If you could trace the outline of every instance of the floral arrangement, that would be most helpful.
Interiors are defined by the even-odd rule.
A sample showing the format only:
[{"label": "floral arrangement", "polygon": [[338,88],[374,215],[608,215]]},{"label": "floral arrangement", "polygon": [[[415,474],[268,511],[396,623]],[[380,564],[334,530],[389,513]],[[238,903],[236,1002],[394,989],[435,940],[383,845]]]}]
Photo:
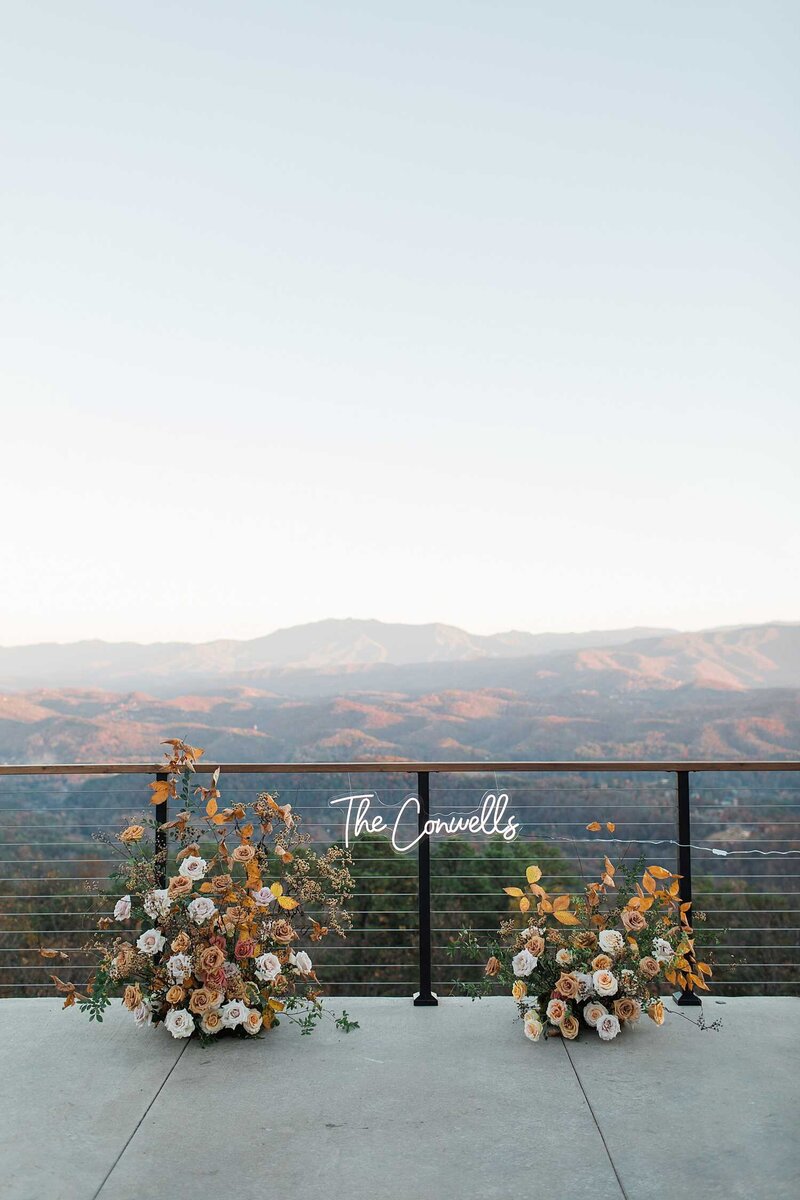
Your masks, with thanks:
[{"label": "floral arrangement", "polygon": [[[645,1014],[659,1026],[665,1021],[665,1009],[659,994],[663,983],[707,991],[712,968],[695,957],[693,931],[689,923],[690,902],[680,902],[679,876],[658,865],[628,869],[617,889],[617,868],[606,856],[600,880],[586,884],[582,895],[550,895],[541,884],[542,873],[537,865],[527,867],[525,887],[505,887],[504,892],[516,901],[525,923],[516,918],[502,922],[496,939],[491,942],[482,982],[462,986],[474,998],[487,993],[497,982],[509,987],[523,1021],[525,1036],[537,1043],[543,1036],[575,1039],[584,1028],[592,1029],[602,1041],[610,1041]],[[451,949],[465,951],[473,961],[481,961],[486,953],[470,930],[462,930]]]},{"label": "floral arrangement", "polygon": [[[65,995],[64,1008],[75,1004],[99,1022],[113,992],[122,993],[122,1003],[139,1027],[162,1024],[175,1039],[197,1034],[205,1044],[226,1031],[247,1037],[278,1025],[283,1012],[309,1034],[323,1014],[320,987],[309,951],[299,945],[318,943],[332,931],[343,937],[349,922],[345,906],[353,887],[348,853],[335,845],[320,855],[311,850],[292,809],[265,792],[252,803],[220,808],[219,769],[211,776],[211,787],[191,787],[195,764],[204,751],[172,738],[163,779],[151,784],[153,804],[179,800],[182,810],[165,825],[147,817],[123,830],[113,842],[123,861],[113,876],[123,894],[115,903],[113,919],[101,916],[97,926],[105,930],[118,923],[133,930],[91,943],[101,960],[85,992],[53,975],[56,988]],[[344,1012],[335,1021],[346,1032],[358,1026]],[[171,832],[178,846],[173,860],[168,854],[167,838]],[[157,833],[154,839],[144,837],[148,824]],[[66,957],[59,952],[42,950],[45,957]],[[172,860],[175,872],[165,879]]]}]

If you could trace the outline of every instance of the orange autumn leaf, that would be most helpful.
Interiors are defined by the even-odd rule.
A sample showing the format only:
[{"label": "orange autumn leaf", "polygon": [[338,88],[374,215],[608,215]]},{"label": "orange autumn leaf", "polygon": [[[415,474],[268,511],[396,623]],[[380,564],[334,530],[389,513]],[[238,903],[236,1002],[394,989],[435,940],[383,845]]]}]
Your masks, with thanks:
[{"label": "orange autumn leaf", "polygon": [[655,879],[664,879],[671,878],[671,872],[660,866],[657,865],[647,866],[647,870]]},{"label": "orange autumn leaf", "polygon": [[576,914],[566,910],[558,910],[553,913],[555,918],[559,923],[570,926],[579,925],[580,921]]},{"label": "orange autumn leaf", "polygon": [[514,898],[522,897],[523,893],[522,889],[518,887],[505,887],[503,890],[506,894]]},{"label": "orange autumn leaf", "polygon": [[153,806],[167,802],[172,792],[171,786],[169,780],[159,780],[148,784],[153,794],[150,801]]},{"label": "orange autumn leaf", "polygon": [[596,832],[601,829],[601,825],[599,821],[593,821],[587,825],[586,828],[587,831]]},{"label": "orange autumn leaf", "polygon": [[656,885],[655,881],[649,873],[645,870],[642,880],[644,888],[651,896],[656,891]]},{"label": "orange autumn leaf", "polygon": [[562,911],[568,909],[570,904],[571,898],[569,895],[563,895],[555,898],[553,901],[553,912]]},{"label": "orange autumn leaf", "polygon": [[529,898],[523,895],[523,896],[519,898],[519,908],[522,913],[526,913],[530,909],[531,905]]},{"label": "orange autumn leaf", "polygon": [[616,826],[614,822],[608,821],[606,823],[606,829],[612,833],[616,831]]}]

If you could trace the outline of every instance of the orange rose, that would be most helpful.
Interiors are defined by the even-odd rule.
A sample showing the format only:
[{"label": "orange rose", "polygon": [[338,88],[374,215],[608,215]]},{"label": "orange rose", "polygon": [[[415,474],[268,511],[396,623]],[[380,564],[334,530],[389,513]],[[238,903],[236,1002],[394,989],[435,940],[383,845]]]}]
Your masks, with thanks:
[{"label": "orange rose", "polygon": [[501,963],[495,956],[491,956],[488,960],[485,967],[485,974],[490,977],[496,976],[499,972],[501,968]]},{"label": "orange rose", "polygon": [[656,959],[650,956],[644,956],[639,963],[639,969],[642,975],[647,979],[651,979],[658,975],[660,970],[660,966]]},{"label": "orange rose", "polygon": [[527,986],[523,980],[517,979],[512,988],[512,997],[518,1002],[525,998],[527,994]]},{"label": "orange rose", "polygon": [[256,856],[256,852],[253,846],[244,843],[237,846],[233,851],[231,856],[233,861],[244,864],[253,860]]},{"label": "orange rose", "polygon": [[208,976],[214,974],[219,971],[225,961],[225,955],[221,949],[217,946],[208,946],[199,953],[197,957],[197,969],[200,974],[204,976]]},{"label": "orange rose", "polygon": [[572,1015],[568,1015],[560,1022],[560,1028],[562,1036],[569,1040],[576,1038],[579,1031],[579,1023],[576,1017]]},{"label": "orange rose", "polygon": [[181,897],[191,893],[193,884],[191,879],[178,875],[170,878],[168,886],[168,896],[173,899]]},{"label": "orange rose", "polygon": [[123,1005],[130,1011],[135,1010],[142,1001],[142,996],[140,987],[136,984],[126,986],[123,997]]},{"label": "orange rose", "polygon": [[167,991],[165,999],[169,1005],[178,1005],[184,1000],[186,993],[184,988],[178,985],[174,985]]},{"label": "orange rose", "polygon": [[609,971],[612,965],[612,960],[608,955],[600,954],[593,959],[591,964],[593,971]]},{"label": "orange rose", "polygon": [[580,988],[578,979],[572,973],[562,973],[555,985],[555,990],[563,997],[567,999],[574,999],[578,996]]},{"label": "orange rose", "polygon": [[218,895],[224,895],[228,893],[233,886],[233,880],[229,874],[222,874],[215,877],[211,880],[212,891]]},{"label": "orange rose", "polygon": [[647,922],[643,913],[638,910],[625,908],[622,912],[621,917],[622,923],[629,932],[636,933],[641,931],[646,928]]},{"label": "orange rose", "polygon": [[217,994],[206,987],[195,989],[191,996],[188,1005],[190,1012],[201,1016],[206,1012],[211,1010],[214,1006],[212,1002]]},{"label": "orange rose", "polygon": [[144,827],[140,825],[131,825],[118,835],[119,841],[125,844],[140,841],[144,833]]},{"label": "orange rose", "polygon": [[614,1013],[620,1021],[633,1021],[638,1020],[640,1013],[639,1007],[635,1001],[627,996],[614,1001],[613,1008]]},{"label": "orange rose", "polygon": [[283,944],[287,944],[296,939],[298,935],[288,921],[283,918],[273,922],[270,928],[270,936],[277,942]]},{"label": "orange rose", "polygon": [[532,935],[526,942],[524,948],[537,957],[543,955],[545,948],[545,943],[543,938],[539,935]]},{"label": "orange rose", "polygon": [[202,1018],[201,1028],[205,1033],[212,1034],[223,1028],[221,1014],[215,1009],[204,1010]]}]

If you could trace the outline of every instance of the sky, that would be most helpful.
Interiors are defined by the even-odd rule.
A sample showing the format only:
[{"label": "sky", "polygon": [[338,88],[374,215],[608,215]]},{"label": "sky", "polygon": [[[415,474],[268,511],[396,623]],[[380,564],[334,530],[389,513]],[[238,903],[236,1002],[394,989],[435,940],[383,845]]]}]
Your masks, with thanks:
[{"label": "sky", "polygon": [[490,2],[315,3],[41,0],[7,9],[0,52],[0,256],[4,284],[0,298],[0,645],[96,638],[145,641],[259,636],[276,628],[334,616],[455,623],[472,631],[601,629],[643,624],[690,628],[800,618],[798,327],[798,6],[794,3]]}]

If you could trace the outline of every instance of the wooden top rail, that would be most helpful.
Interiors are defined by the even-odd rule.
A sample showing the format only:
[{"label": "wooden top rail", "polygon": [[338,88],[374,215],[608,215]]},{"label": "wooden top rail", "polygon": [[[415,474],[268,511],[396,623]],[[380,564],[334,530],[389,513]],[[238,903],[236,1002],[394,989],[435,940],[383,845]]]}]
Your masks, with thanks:
[{"label": "wooden top rail", "polygon": [[[195,768],[197,774],[210,774],[219,766],[223,774],[290,774],[455,773],[537,772],[546,773],[666,773],[679,771],[702,772],[800,772],[800,760],[740,761],[697,760],[675,761],[586,761],[418,762],[397,760],[372,762],[224,763],[206,762],[198,763]],[[153,775],[165,769],[165,763],[86,763],[82,764],[36,764],[0,765],[0,776],[113,775]]]}]

